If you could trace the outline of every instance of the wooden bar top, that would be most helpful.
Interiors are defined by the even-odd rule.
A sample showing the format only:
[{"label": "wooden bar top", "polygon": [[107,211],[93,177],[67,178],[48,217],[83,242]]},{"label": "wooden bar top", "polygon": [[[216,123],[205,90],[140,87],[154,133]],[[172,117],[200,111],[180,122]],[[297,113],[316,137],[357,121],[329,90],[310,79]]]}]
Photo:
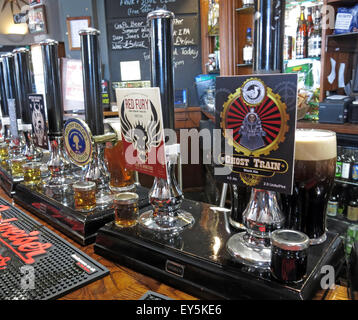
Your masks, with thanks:
[{"label": "wooden bar top", "polygon": [[310,129],[317,129],[330,130],[336,132],[336,133],[345,134],[357,135],[358,133],[358,125],[350,123],[338,124],[320,123],[316,121],[312,121],[300,120],[298,121],[297,122],[297,128]]},{"label": "wooden bar top", "polygon": [[[27,211],[20,206],[14,203],[12,199],[6,195],[4,191],[0,187],[0,197],[12,204],[61,237],[106,267],[111,272],[107,276],[72,292],[59,299],[62,300],[137,300],[143,296],[149,290],[169,297],[175,300],[199,300],[198,298],[162,283],[152,278],[136,272],[121,265],[108,260],[94,253],[94,245],[82,246],[78,244],[42,220]],[[336,286],[336,288],[327,292],[323,290],[319,291],[313,300],[348,300],[347,288],[340,286]]]}]

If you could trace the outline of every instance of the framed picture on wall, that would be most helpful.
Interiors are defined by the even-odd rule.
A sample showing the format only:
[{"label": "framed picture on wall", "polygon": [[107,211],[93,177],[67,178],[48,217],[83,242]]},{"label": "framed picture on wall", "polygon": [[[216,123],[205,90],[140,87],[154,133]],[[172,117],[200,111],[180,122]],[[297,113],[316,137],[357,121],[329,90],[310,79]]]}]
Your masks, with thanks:
[{"label": "framed picture on wall", "polygon": [[81,60],[76,59],[72,59],[62,58],[61,61],[62,89],[63,99],[64,113],[81,113],[78,111],[84,111],[84,98],[83,87],[82,68],[82,64]]},{"label": "framed picture on wall", "polygon": [[45,6],[43,5],[39,5],[41,6],[34,7],[29,10],[28,15],[28,24],[29,32],[32,34],[46,34],[47,32],[47,26],[46,17]]},{"label": "framed picture on wall", "polygon": [[89,17],[70,17],[66,18],[67,28],[68,34],[69,46],[70,50],[80,50],[80,40],[79,31],[83,29],[91,26],[91,17],[87,16]]},{"label": "framed picture on wall", "polygon": [[35,6],[41,4],[42,4],[42,0],[29,0],[29,5],[31,6]]}]

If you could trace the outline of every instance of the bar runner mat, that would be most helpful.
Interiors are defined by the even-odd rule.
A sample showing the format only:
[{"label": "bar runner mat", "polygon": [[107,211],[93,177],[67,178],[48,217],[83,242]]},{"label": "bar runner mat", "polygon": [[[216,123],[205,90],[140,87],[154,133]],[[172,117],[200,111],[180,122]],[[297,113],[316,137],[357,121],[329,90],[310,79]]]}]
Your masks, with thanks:
[{"label": "bar runner mat", "polygon": [[26,214],[0,198],[0,214],[2,218],[0,224],[0,300],[43,300],[56,299],[105,276],[110,273],[106,268],[38,222]]}]

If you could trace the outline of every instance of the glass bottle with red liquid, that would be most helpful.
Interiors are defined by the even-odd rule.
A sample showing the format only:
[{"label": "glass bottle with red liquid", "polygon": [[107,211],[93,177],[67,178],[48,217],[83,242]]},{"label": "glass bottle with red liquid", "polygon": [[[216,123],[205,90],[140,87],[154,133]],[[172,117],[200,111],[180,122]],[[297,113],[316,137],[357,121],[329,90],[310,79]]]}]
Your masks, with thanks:
[{"label": "glass bottle with red liquid", "polygon": [[296,37],[296,59],[300,59],[307,58],[308,45],[307,42],[307,35],[308,29],[307,22],[305,18],[305,7],[301,5],[301,9],[300,18],[298,22],[298,25]]}]

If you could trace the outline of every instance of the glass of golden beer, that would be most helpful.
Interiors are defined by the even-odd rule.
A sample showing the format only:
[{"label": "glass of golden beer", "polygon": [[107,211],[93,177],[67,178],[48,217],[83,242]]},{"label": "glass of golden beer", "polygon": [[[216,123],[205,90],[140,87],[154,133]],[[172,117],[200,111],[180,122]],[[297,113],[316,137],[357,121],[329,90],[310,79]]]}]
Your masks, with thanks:
[{"label": "glass of golden beer", "polygon": [[36,162],[29,162],[25,164],[24,164],[23,168],[24,172],[24,184],[27,185],[32,186],[39,185],[41,182],[41,169],[42,163]]},{"label": "glass of golden beer", "polygon": [[24,166],[27,161],[27,158],[21,155],[10,159],[11,163],[11,174],[13,179],[16,180],[22,180],[24,176]]},{"label": "glass of golden beer", "polygon": [[9,154],[8,147],[7,143],[3,142],[1,143],[0,144],[0,165],[6,170],[10,169],[9,168],[8,162],[9,158]]},{"label": "glass of golden beer", "polygon": [[3,142],[1,142],[0,145],[0,158],[1,160],[6,159],[10,158],[9,157],[8,147],[7,143]]},{"label": "glass of golden beer", "polygon": [[130,192],[123,192],[114,195],[114,199],[113,200],[114,204],[115,216],[115,225],[119,227],[131,227],[137,224],[138,216],[138,201],[139,197],[138,194]]},{"label": "glass of golden beer", "polygon": [[326,210],[329,197],[332,190],[335,174],[337,151],[336,133],[331,131],[325,130],[296,129],[294,183],[294,190],[292,195],[288,196],[283,196],[283,207],[288,219],[288,227],[305,233],[310,239],[310,244],[318,244],[323,243],[326,239]]},{"label": "glass of golden beer", "polygon": [[107,146],[105,150],[105,158],[107,162],[108,169],[110,173],[110,181],[109,186],[111,191],[115,193],[133,190],[135,186],[134,171],[127,169],[125,165],[125,155],[123,143],[120,139],[114,146]]},{"label": "glass of golden beer", "polygon": [[83,212],[88,212],[93,210],[96,206],[96,183],[91,181],[80,181],[75,183],[72,187],[74,192],[74,198],[75,210],[77,210]]}]

